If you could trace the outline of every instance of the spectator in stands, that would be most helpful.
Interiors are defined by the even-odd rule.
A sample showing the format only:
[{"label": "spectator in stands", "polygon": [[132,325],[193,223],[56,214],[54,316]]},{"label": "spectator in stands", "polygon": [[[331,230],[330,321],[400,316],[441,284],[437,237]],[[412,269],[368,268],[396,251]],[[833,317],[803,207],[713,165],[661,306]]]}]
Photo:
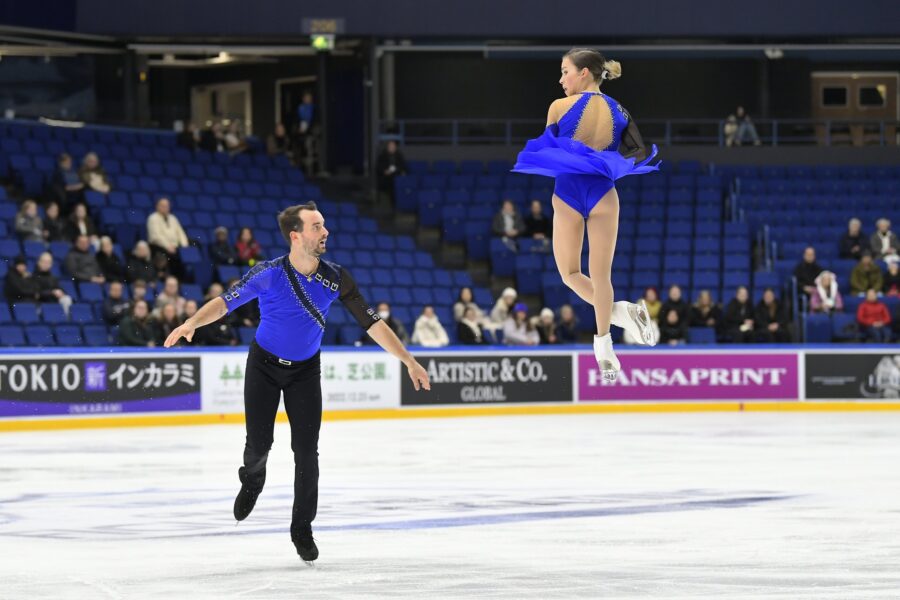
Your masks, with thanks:
[{"label": "spectator in stands", "polygon": [[842,312],[844,307],[842,296],[839,289],[835,274],[826,270],[821,272],[815,281],[817,291],[810,296],[810,310],[813,312],[820,312],[828,314],[835,312]]},{"label": "spectator in stands", "polygon": [[173,275],[171,267],[166,255],[162,253],[152,255],[152,262],[155,273],[155,278],[154,285],[157,285],[163,282],[169,277]]},{"label": "spectator in stands", "polygon": [[198,312],[199,308],[197,301],[190,299],[185,303],[185,308],[183,317],[185,321],[191,318]]},{"label": "spectator in stands", "polygon": [[884,277],[884,281],[882,289],[883,294],[887,296],[900,296],[900,264],[896,261],[892,261],[888,263],[888,270]]},{"label": "spectator in stands", "polygon": [[457,338],[460,344],[465,345],[481,345],[487,343],[476,310],[471,305],[465,308],[462,318],[457,322]]},{"label": "spectator in stands", "polygon": [[66,224],[60,217],[59,203],[52,201],[45,207],[45,217],[43,221],[43,238],[46,242],[63,241],[67,241]]},{"label": "spectator in stands", "polygon": [[248,149],[242,121],[239,119],[233,119],[228,126],[224,138],[226,150],[232,155],[238,154],[244,152]]},{"label": "spectator in stands", "polygon": [[876,232],[873,233],[870,239],[870,248],[875,258],[882,260],[889,260],[892,256],[896,261],[900,248],[900,241],[895,233],[890,230],[891,222],[885,218],[881,218],[876,223]]},{"label": "spectator in stands", "polygon": [[93,152],[89,152],[83,157],[81,167],[78,173],[79,177],[84,184],[86,189],[90,189],[105,194],[111,192],[111,186],[107,175],[100,163],[98,155]]},{"label": "spectator in stands", "polygon": [[815,249],[811,246],[804,249],[803,259],[794,270],[794,276],[797,280],[798,288],[809,296],[816,292],[815,283],[816,277],[824,270],[816,261],[816,256]]},{"label": "spectator in stands", "polygon": [[536,326],[539,337],[539,341],[541,345],[558,344],[559,340],[557,333],[557,326],[555,322],[555,316],[552,309],[546,307],[541,310]]},{"label": "spectator in stands", "polygon": [[252,266],[263,259],[261,247],[254,237],[251,228],[245,227],[240,230],[235,247],[239,263],[238,264]]},{"label": "spectator in stands", "polygon": [[193,340],[194,344],[204,346],[235,346],[239,344],[239,336],[231,323],[226,320],[220,320],[208,326],[197,329]]},{"label": "spectator in stands", "polygon": [[126,264],[126,280],[130,282],[134,282],[138,280],[142,280],[148,285],[155,287],[156,277],[156,271],[151,260],[151,253],[149,244],[143,240],[139,240],[136,244]]},{"label": "spectator in stands", "polygon": [[27,262],[23,256],[17,256],[14,260],[14,267],[8,271],[5,279],[4,290],[7,301],[11,304],[22,302],[34,302],[38,301],[37,285],[27,269]]},{"label": "spectator in stands", "polygon": [[852,294],[864,297],[869,289],[875,289],[879,294],[883,287],[884,282],[882,272],[878,264],[874,262],[871,252],[867,250],[863,252],[861,260],[854,268],[851,273],[850,284]]},{"label": "spectator in stands", "polygon": [[287,134],[284,124],[280,122],[275,125],[274,133],[268,136],[267,141],[267,152],[269,156],[285,156],[292,159],[292,146],[290,137]]},{"label": "spectator in stands", "polygon": [[133,305],[130,313],[123,317],[119,325],[119,345],[127,346],[155,347],[157,338],[156,327],[150,316],[149,307],[145,300],[136,300]]},{"label": "spectator in stands", "polygon": [[66,153],[58,155],[57,162],[57,167],[52,177],[50,187],[50,200],[54,200],[65,209],[63,213],[68,214],[74,204],[83,201],[83,196],[85,185],[79,175],[78,171],[74,169],[72,157]]},{"label": "spectator in stands", "polygon": [[236,248],[229,243],[228,236],[228,231],[224,226],[220,226],[215,229],[214,233],[215,239],[210,243],[209,250],[210,257],[215,265],[234,265],[238,264],[238,258]]},{"label": "spectator in stands", "polygon": [[508,318],[517,298],[517,293],[515,289],[507,287],[502,292],[491,312],[490,317],[491,322],[499,327],[503,327]]},{"label": "spectator in stands", "polygon": [[737,146],[747,142],[752,141],[754,145],[759,146],[761,142],[753,122],[742,106],[738,106],[734,115],[737,123],[737,131],[735,141]]},{"label": "spectator in stands", "polygon": [[156,211],[148,217],[147,222],[148,240],[155,254],[164,254],[169,264],[169,268],[174,275],[181,277],[185,273],[179,255],[179,248],[187,247],[189,243],[187,236],[178,219],[171,211],[169,198],[163,197],[156,202]]},{"label": "spectator in stands", "polygon": [[298,106],[297,113],[298,124],[297,128],[300,135],[305,135],[309,133],[312,127],[315,116],[315,107],[313,94],[309,91],[305,91],[302,95],[301,102]]},{"label": "spectator in stands", "polygon": [[[669,311],[674,310],[678,313],[678,323],[682,324],[686,327],[690,318],[690,305],[684,301],[681,288],[676,284],[669,287],[667,300],[662,305],[659,314],[663,316],[668,320],[667,316]],[[662,321],[659,326],[662,328]]]},{"label": "spectator in stands", "polygon": [[[180,326],[183,322],[176,310],[175,304],[170,302],[161,307],[155,317],[156,331],[157,336],[156,341],[157,345],[161,347],[165,340],[173,330]],[[185,344],[177,344],[182,346]]]},{"label": "spectator in stands", "polygon": [[428,305],[423,308],[422,313],[415,323],[411,341],[413,345],[417,345],[435,348],[449,345],[449,338],[445,330],[435,312],[433,306]]},{"label": "spectator in stands", "polygon": [[662,306],[662,304],[659,299],[658,292],[655,287],[647,287],[644,292],[642,299],[646,304],[650,316],[653,321],[658,322]]},{"label": "spectator in stands", "polygon": [[754,322],[757,340],[764,343],[790,343],[791,337],[788,327],[789,323],[787,312],[784,307],[777,299],[774,292],[771,288],[766,288],[761,299],[756,308]]},{"label": "spectator in stands", "polygon": [[[230,324],[235,328],[246,327],[258,327],[260,320],[259,306],[258,301],[254,300],[240,306],[234,310],[226,317]],[[208,289],[205,302],[221,295],[225,289],[232,289],[239,279],[232,279],[226,283],[225,287],[218,283],[212,283]]]},{"label": "spectator in stands", "polygon": [[687,343],[688,323],[687,319],[683,318],[680,313],[676,308],[671,308],[667,309],[663,308],[660,313],[663,317],[660,321],[659,326],[659,339],[661,343],[675,346]]},{"label": "spectator in stands", "polygon": [[494,234],[501,237],[506,245],[513,251],[517,250],[515,240],[524,233],[525,229],[524,221],[515,206],[511,200],[504,200],[501,209],[495,216],[493,220],[492,229]]},{"label": "spectator in stands", "polygon": [[99,244],[99,239],[96,227],[92,219],[88,214],[87,207],[84,203],[79,203],[74,206],[67,222],[66,231],[67,238],[70,242],[74,242],[79,236],[88,236],[90,244],[96,248]]},{"label": "spectator in stands", "polygon": [[737,118],[733,113],[726,118],[723,128],[723,131],[726,147],[731,147],[737,145],[737,136],[739,127]]},{"label": "spectator in stands", "polygon": [[857,320],[862,330],[866,335],[866,339],[875,343],[889,343],[891,340],[891,317],[885,304],[878,299],[878,295],[875,289],[869,289],[866,293],[866,300],[858,307],[857,314]]},{"label": "spectator in stands", "polygon": [[19,240],[23,242],[30,241],[43,241],[43,225],[41,217],[39,216],[36,202],[30,199],[24,201],[15,217],[15,230]]},{"label": "spectator in stands", "polygon": [[691,327],[709,327],[715,329],[718,335],[721,328],[723,315],[721,310],[717,304],[713,302],[711,294],[709,290],[701,290],[697,297],[697,299],[691,309],[691,314],[689,323]]},{"label": "spectator in stands", "polygon": [[199,137],[198,148],[205,151],[213,153],[225,151],[224,139],[224,135],[221,124],[217,122],[213,122],[205,129],[201,133]]},{"label": "spectator in stands", "polygon": [[184,148],[193,152],[197,149],[198,138],[196,125],[192,122],[188,122],[185,126],[183,130],[179,132],[176,138],[176,143],[178,147]]},{"label": "spectator in stands", "polygon": [[[213,282],[209,287],[205,296],[204,297],[204,303],[222,295],[225,289],[221,283]],[[231,288],[231,284],[229,284],[229,289]]]},{"label": "spectator in stands", "polygon": [[864,236],[861,231],[861,221],[856,218],[851,218],[848,224],[848,232],[844,234],[840,241],[839,248],[839,254],[840,258],[860,260],[863,248],[866,246]]},{"label": "spectator in stands", "polygon": [[100,247],[95,256],[100,267],[102,273],[107,281],[124,281],[125,273],[125,268],[121,260],[114,251],[114,247],[111,238],[107,236],[103,236],[100,240]]},{"label": "spectator in stands", "polygon": [[390,198],[393,203],[394,198],[395,184],[395,177],[406,174],[406,161],[395,140],[391,140],[386,143],[384,150],[379,155],[377,161],[376,170],[378,177],[378,187],[380,192]]},{"label": "spectator in stands", "polygon": [[474,301],[473,293],[471,287],[463,287],[460,291],[457,301],[453,306],[454,320],[458,322],[462,319],[467,309],[472,308],[475,313],[476,321],[481,322],[484,320],[485,316],[483,311]]},{"label": "spectator in stands", "polygon": [[129,311],[131,303],[124,298],[124,285],[119,281],[112,281],[109,286],[108,293],[103,305],[103,318],[107,325],[118,325],[123,318]]},{"label": "spectator in stands", "polygon": [[559,310],[559,321],[557,327],[557,335],[559,343],[564,344],[573,344],[577,342],[578,338],[577,328],[578,324],[577,318],[573,309],[570,304],[563,304]]},{"label": "spectator in stands", "polygon": [[[410,341],[409,335],[403,323],[394,317],[391,313],[390,305],[385,302],[380,302],[377,307],[377,311],[380,317],[403,343],[404,345],[408,345]],[[370,345],[376,343],[369,335],[364,333],[358,344]]]},{"label": "spectator in stands", "polygon": [[147,300],[148,296],[148,286],[146,281],[142,279],[137,279],[132,284],[131,289],[132,305],[139,300]]},{"label": "spectator in stands", "polygon": [[540,341],[539,335],[534,325],[527,315],[527,306],[523,303],[519,303],[514,306],[513,311],[505,321],[503,329],[504,335],[504,343],[507,345],[522,345],[531,346],[538,345]]},{"label": "spectator in stands", "polygon": [[180,285],[177,278],[170,276],[165,281],[164,288],[156,297],[154,314],[158,317],[163,307],[169,304],[174,304],[176,309],[176,314],[180,317],[184,312],[184,308],[186,301],[184,297],[180,295]]},{"label": "spectator in stands", "polygon": [[552,235],[552,220],[543,213],[542,203],[538,200],[532,200],[530,207],[530,214],[524,218],[525,230],[525,236],[535,239],[549,239]]},{"label": "spectator in stands", "polygon": [[749,294],[746,287],[741,286],[737,289],[735,297],[727,305],[723,319],[723,329],[728,340],[734,343],[749,343],[753,342],[754,320],[754,312],[749,300]]},{"label": "spectator in stands", "polygon": [[40,302],[51,303],[59,303],[67,315],[74,300],[61,289],[58,278],[52,273],[53,265],[53,256],[48,252],[44,252],[39,256],[36,267],[32,277],[35,283]]},{"label": "spectator in stands", "polygon": [[100,284],[105,283],[105,279],[95,256],[90,250],[89,238],[85,235],[81,235],[76,238],[74,247],[70,251],[66,257],[65,262],[66,270],[73,279],[80,282],[90,282]]}]

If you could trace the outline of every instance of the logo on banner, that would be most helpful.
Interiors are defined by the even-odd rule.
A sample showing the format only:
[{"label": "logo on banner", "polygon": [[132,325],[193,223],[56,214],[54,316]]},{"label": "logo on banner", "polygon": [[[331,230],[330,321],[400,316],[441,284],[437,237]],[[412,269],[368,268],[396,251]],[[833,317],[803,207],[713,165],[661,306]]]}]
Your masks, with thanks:
[{"label": "logo on banner", "polygon": [[242,386],[244,379],[244,373],[239,362],[234,364],[233,370],[229,370],[228,364],[223,365],[222,370],[219,375],[219,380],[225,385]]},{"label": "logo on banner", "polygon": [[900,398],[900,355],[882,357],[871,374],[863,382],[860,387],[860,391],[863,397],[870,398],[893,399]]}]

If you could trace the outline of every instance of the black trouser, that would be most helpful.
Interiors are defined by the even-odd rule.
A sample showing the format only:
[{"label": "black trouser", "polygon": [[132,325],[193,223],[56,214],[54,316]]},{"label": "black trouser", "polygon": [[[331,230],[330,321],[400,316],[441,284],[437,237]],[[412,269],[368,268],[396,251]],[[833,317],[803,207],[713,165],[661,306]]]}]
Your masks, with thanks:
[{"label": "black trouser", "polygon": [[291,429],[291,447],[294,454],[295,468],[292,532],[308,527],[316,516],[318,492],[318,453],[317,448],[322,412],[322,401],[319,353],[304,361],[294,361],[289,365],[282,364],[277,357],[267,352],[254,341],[250,346],[245,375],[246,442],[244,452],[244,465],[249,484],[260,486],[264,485],[267,456],[273,442],[274,425],[281,393],[284,392],[284,402]]}]

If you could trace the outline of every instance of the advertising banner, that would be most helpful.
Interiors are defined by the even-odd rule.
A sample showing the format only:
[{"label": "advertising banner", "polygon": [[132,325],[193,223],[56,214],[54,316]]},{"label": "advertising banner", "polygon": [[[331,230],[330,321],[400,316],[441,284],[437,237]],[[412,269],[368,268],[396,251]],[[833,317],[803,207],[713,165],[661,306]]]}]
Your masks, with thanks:
[{"label": "advertising banner", "polygon": [[900,398],[900,350],[896,353],[858,353],[850,354],[828,353],[806,353],[805,360],[806,399],[855,399],[866,400],[889,399],[895,400]]},{"label": "advertising banner", "polygon": [[167,357],[131,357],[109,356],[91,357],[64,355],[54,358],[20,355],[0,358],[0,416],[80,415],[102,413],[124,413],[170,411],[196,411],[201,409],[200,384],[200,358],[173,354]]},{"label": "advertising banner", "polygon": [[579,400],[584,401],[678,400],[797,400],[799,396],[798,357],[796,353],[775,354],[730,352],[708,353],[677,353],[650,352],[641,354],[622,353],[619,357],[623,367],[615,383],[604,382],[600,376],[595,358],[590,354],[579,355]]},{"label": "advertising banner", "polygon": [[573,402],[572,355],[531,355],[449,354],[445,355],[424,355],[416,357],[428,372],[431,384],[431,391],[416,391],[407,376],[402,378],[401,402],[404,406],[414,405],[535,402]]}]

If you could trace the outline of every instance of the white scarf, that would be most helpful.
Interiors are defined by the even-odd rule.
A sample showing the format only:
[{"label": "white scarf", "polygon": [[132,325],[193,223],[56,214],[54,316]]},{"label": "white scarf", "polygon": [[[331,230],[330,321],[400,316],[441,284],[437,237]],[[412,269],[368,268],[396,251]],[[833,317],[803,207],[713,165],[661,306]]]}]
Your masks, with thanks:
[{"label": "white scarf", "polygon": [[816,280],[817,291],[824,307],[831,311],[835,306],[836,298],[838,287],[835,277],[833,275],[829,290],[825,290],[822,284],[820,275]]}]

